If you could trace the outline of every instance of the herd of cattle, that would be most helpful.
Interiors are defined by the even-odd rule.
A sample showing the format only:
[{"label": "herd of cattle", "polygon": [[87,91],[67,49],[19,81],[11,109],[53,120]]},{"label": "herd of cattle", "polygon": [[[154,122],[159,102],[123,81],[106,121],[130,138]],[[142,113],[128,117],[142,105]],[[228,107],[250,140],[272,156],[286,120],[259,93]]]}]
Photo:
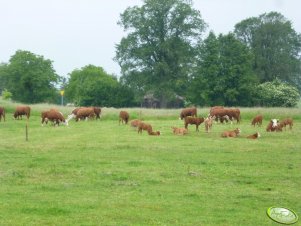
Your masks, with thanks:
[{"label": "herd of cattle", "polygon": [[[237,124],[240,123],[241,117],[239,108],[226,108],[222,106],[215,106],[210,109],[209,115],[205,118],[201,117],[197,117],[197,108],[195,107],[183,109],[180,114],[180,119],[184,121],[184,128],[171,127],[174,134],[180,135],[184,135],[188,133],[188,125],[196,125],[196,131],[199,131],[199,127],[203,122],[207,133],[211,130],[214,121],[222,123],[231,121],[231,125],[235,119]],[[79,107],[74,109],[66,120],[61,112],[56,109],[52,109],[41,112],[41,121],[42,125],[47,124],[49,120],[54,125],[64,124],[67,125],[70,120],[74,118],[75,121],[93,119],[100,119],[101,111],[101,107]],[[293,119],[287,118],[279,122],[279,119],[271,119],[266,128],[266,132],[281,132],[287,125],[292,130],[293,123]],[[161,134],[160,131],[154,131],[150,124],[138,119],[135,119],[130,122],[131,127],[137,128],[139,134],[144,130],[150,135],[157,136]],[[13,115],[15,119],[22,119],[22,116],[26,116],[29,120],[31,108],[28,106],[17,106]],[[129,113],[125,111],[120,111],[119,118],[119,125],[122,123],[128,124],[130,117]],[[237,137],[241,132],[239,128],[232,131],[224,131],[221,135],[221,137]],[[262,125],[263,117],[262,115],[256,115],[250,123],[255,127],[255,125],[260,126]],[[0,106],[0,122],[3,118],[5,122],[5,109]],[[254,134],[247,136],[247,138],[256,139],[261,135],[257,132]]]}]

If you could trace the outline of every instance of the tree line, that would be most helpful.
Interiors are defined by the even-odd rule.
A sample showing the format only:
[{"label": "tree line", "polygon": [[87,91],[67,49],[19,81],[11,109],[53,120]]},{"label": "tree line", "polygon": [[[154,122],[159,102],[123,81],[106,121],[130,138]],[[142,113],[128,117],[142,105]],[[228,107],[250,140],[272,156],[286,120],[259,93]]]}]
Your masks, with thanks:
[{"label": "tree line", "polygon": [[256,17],[248,18],[236,24],[233,31],[226,34],[215,34],[212,30],[206,35],[208,26],[201,16],[200,12],[194,9],[192,1],[188,0],[144,0],[144,4],[140,6],[129,7],[121,14],[118,23],[125,30],[127,35],[117,44],[116,49],[115,61],[120,65],[121,73],[119,80],[114,76],[109,74],[100,66],[88,65],[72,71],[67,79],[57,75],[52,65],[52,61],[27,51],[18,50],[10,59],[8,63],[1,63],[0,68],[0,89],[14,100],[30,103],[45,102],[58,102],[59,98],[58,88],[65,90],[65,98],[77,105],[87,106],[91,105],[121,107],[130,106],[140,106],[147,95],[157,101],[159,107],[171,107],[185,105],[210,106],[214,105],[237,106],[295,106],[300,99],[301,83],[301,35],[294,30],[290,21],[278,12],[265,13]]}]

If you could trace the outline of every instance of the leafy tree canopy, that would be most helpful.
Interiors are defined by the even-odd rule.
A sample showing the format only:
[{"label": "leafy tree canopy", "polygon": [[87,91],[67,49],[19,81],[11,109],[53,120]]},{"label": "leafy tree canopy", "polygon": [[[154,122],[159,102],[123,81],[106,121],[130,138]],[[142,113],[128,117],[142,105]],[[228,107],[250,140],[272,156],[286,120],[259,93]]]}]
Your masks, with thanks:
[{"label": "leafy tree canopy", "polygon": [[201,36],[205,29],[206,25],[202,19],[199,11],[193,9],[191,1],[187,0],[168,0],[164,1],[158,0],[144,0],[144,4],[140,7],[136,6],[127,8],[121,15],[119,23],[128,33],[117,46],[116,54],[115,58],[120,65],[122,70],[122,81],[137,92],[145,94],[150,91],[154,93],[160,100],[163,107],[166,105],[166,101],[175,93],[181,95],[186,91],[188,79],[191,73],[191,69],[194,64],[196,52],[195,49],[199,44],[201,40]]},{"label": "leafy tree canopy", "polygon": [[263,14],[258,17],[249,18],[242,21],[235,25],[235,33],[237,38],[250,47],[253,52],[255,57],[253,67],[261,82],[272,81],[276,79],[293,85],[297,85],[300,91],[301,89],[301,35],[297,33],[292,27],[292,23],[279,13],[275,12],[271,12],[267,14]]}]

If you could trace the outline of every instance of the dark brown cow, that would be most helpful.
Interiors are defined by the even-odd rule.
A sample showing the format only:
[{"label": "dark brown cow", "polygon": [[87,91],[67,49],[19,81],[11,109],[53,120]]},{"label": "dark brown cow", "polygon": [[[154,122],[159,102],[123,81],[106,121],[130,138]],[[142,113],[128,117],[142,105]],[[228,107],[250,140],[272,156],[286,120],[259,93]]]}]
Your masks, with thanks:
[{"label": "dark brown cow", "polygon": [[62,113],[54,109],[52,109],[48,111],[43,111],[41,114],[42,122],[41,120],[42,126],[49,121],[53,122],[53,125],[58,125],[59,127],[60,122],[65,123],[63,124],[68,125],[68,123],[65,119]]},{"label": "dark brown cow", "polygon": [[284,128],[286,129],[286,126],[289,125],[289,128],[292,129],[293,123],[293,119],[291,118],[285,118],[287,119],[283,119],[280,123],[281,128],[285,127]]},{"label": "dark brown cow", "polygon": [[198,128],[200,124],[204,122],[205,119],[203,117],[197,118],[199,117],[195,117],[187,116],[189,117],[185,117],[184,122],[185,127],[186,129],[188,128],[188,124],[194,125],[192,124],[196,125],[196,131],[200,131],[199,130]]},{"label": "dark brown cow", "polygon": [[4,107],[0,107],[0,122],[3,116],[3,118],[4,122],[5,120],[5,111]]},{"label": "dark brown cow", "polygon": [[253,119],[251,123],[252,126],[253,124],[254,128],[256,124],[259,126],[263,125],[262,124],[263,116],[261,115],[256,115]]},{"label": "dark brown cow", "polygon": [[230,137],[236,137],[240,134],[241,130],[238,128],[234,129],[236,130],[230,131],[224,131],[221,135],[221,137],[227,138]]},{"label": "dark brown cow", "polygon": [[14,117],[15,119],[19,119],[21,118],[22,120],[22,115],[26,115],[27,119],[29,119],[30,115],[31,108],[28,106],[17,106],[15,111],[14,113]]},{"label": "dark brown cow", "polygon": [[197,108],[195,107],[191,107],[193,108],[186,108],[182,110],[180,114],[180,118],[181,120],[186,117],[189,116],[193,116],[197,117]]},{"label": "dark brown cow", "polygon": [[119,126],[121,121],[122,125],[123,123],[127,124],[129,119],[129,113],[125,111],[120,111],[119,116]]}]

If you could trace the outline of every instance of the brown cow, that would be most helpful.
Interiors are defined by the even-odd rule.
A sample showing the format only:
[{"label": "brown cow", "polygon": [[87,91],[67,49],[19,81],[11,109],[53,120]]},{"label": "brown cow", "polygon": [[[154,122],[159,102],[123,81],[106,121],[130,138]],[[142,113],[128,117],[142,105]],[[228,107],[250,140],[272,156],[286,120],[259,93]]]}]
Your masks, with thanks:
[{"label": "brown cow", "polygon": [[4,107],[0,107],[0,122],[3,116],[3,118],[4,122],[5,120],[5,111]]},{"label": "brown cow", "polygon": [[188,128],[188,124],[189,124],[193,125],[192,124],[196,125],[196,131],[199,131],[198,128],[200,124],[204,122],[204,118],[202,117],[200,118],[188,116],[189,117],[185,117],[184,120],[184,124],[186,129]]},{"label": "brown cow", "polygon": [[62,113],[54,109],[52,109],[48,111],[44,111],[41,113],[42,123],[41,121],[43,127],[44,123],[46,123],[47,125],[48,120],[54,123],[52,124],[54,125],[58,125],[59,127],[60,122],[61,122],[66,125],[68,125],[68,121],[66,121]]},{"label": "brown cow", "polygon": [[253,119],[251,123],[252,126],[253,124],[254,128],[256,124],[259,126],[263,125],[262,124],[263,116],[261,115],[256,115]]},{"label": "brown cow", "polygon": [[142,135],[142,130],[145,130],[149,133],[153,132],[152,131],[152,126],[149,124],[142,122],[141,121],[138,125],[138,133],[141,133]]},{"label": "brown cow", "polygon": [[259,132],[255,132],[257,133],[247,136],[246,138],[251,139],[256,139],[260,137],[260,133]]},{"label": "brown cow", "polygon": [[293,119],[291,118],[285,118],[287,119],[283,119],[280,123],[281,128],[285,127],[284,128],[286,129],[286,126],[289,125],[289,128],[292,129],[293,123]]},{"label": "brown cow", "polygon": [[95,116],[94,108],[92,107],[84,107],[80,108],[77,112],[76,117],[75,115],[75,119],[77,122],[80,118],[81,121],[81,119],[94,118]]},{"label": "brown cow", "polygon": [[238,128],[234,129],[236,130],[230,131],[224,131],[221,135],[221,137],[227,138],[228,137],[236,137],[240,134],[241,130]]},{"label": "brown cow", "polygon": [[120,111],[119,116],[119,126],[121,121],[123,125],[124,121],[126,125],[127,124],[129,119],[129,113],[125,111]]},{"label": "brown cow", "polygon": [[26,115],[27,119],[29,119],[30,115],[31,108],[28,106],[17,106],[15,111],[14,114],[14,118],[17,119],[21,118],[22,120],[22,115]]},{"label": "brown cow", "polygon": [[180,114],[180,118],[181,120],[186,117],[189,116],[193,116],[197,117],[197,108],[195,107],[191,107],[193,108],[186,108],[182,110]]},{"label": "brown cow", "polygon": [[160,136],[161,132],[159,131],[152,131],[147,133],[150,135],[159,136]]},{"label": "brown cow", "polygon": [[225,108],[217,107],[210,110],[210,116],[215,116],[217,120],[222,118],[228,116],[232,123],[233,118],[234,119],[239,123],[241,119],[240,112],[241,111],[237,108],[233,109],[234,108]]},{"label": "brown cow", "polygon": [[184,135],[188,133],[188,130],[185,128],[184,128],[170,127],[173,129],[173,133],[176,135]]}]

